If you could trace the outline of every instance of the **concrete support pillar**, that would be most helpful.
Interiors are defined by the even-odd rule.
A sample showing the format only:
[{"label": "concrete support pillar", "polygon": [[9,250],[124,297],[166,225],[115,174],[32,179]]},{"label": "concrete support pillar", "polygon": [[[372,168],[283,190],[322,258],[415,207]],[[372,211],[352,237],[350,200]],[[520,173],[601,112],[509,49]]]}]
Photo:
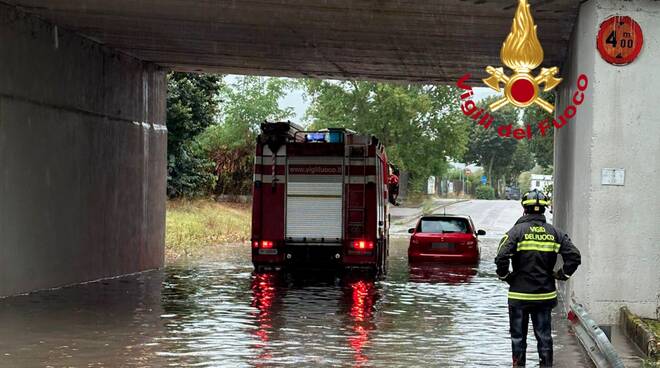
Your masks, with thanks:
[{"label": "concrete support pillar", "polygon": [[0,296],[4,296],[156,268],[163,266],[166,175],[165,83],[164,72],[156,67],[112,50],[4,5],[0,4]]},{"label": "concrete support pillar", "polygon": [[[598,323],[617,323],[619,306],[626,305],[639,316],[656,317],[660,295],[660,191],[657,186],[660,175],[660,28],[660,2],[646,0],[623,1],[605,0],[589,0],[581,5],[578,21],[572,37],[569,56],[562,69],[564,80],[561,85],[557,113],[561,114],[572,103],[578,77],[582,73],[588,76],[589,84],[584,103],[577,107],[577,115],[568,121],[568,125],[556,131],[555,150],[555,224],[568,232],[583,254],[583,264],[572,279],[568,292],[585,305]],[[600,23],[612,15],[627,15],[635,19],[643,29],[645,41],[641,54],[631,65],[614,66],[604,62],[596,48],[596,38]],[[602,185],[601,172],[603,168],[625,168],[625,184],[621,186]]]}]

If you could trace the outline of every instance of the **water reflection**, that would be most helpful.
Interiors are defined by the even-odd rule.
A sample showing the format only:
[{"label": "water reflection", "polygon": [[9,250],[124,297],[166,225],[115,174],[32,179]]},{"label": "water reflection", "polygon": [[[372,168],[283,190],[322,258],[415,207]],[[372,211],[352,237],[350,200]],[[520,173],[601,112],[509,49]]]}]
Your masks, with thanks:
[{"label": "water reflection", "polygon": [[[274,272],[254,272],[251,277],[251,305],[254,309],[252,314],[256,328],[252,332],[255,343],[250,346],[256,355],[250,360],[253,366],[268,366],[285,360],[284,352],[278,348],[284,345],[307,347],[300,354],[320,363],[327,359],[324,354],[334,351],[338,354],[338,361],[344,365],[349,362],[355,367],[363,367],[369,365],[369,358],[367,352],[371,332],[375,329],[373,318],[378,296],[377,281],[371,274],[349,273],[327,270],[307,270],[291,272],[280,271]],[[346,349],[340,346],[339,341],[343,339]],[[351,358],[347,360],[348,356],[347,347],[351,353]]]},{"label": "water reflection", "polygon": [[[269,336],[272,328],[271,310],[276,295],[275,280],[276,274],[272,273],[260,273],[253,276],[251,287],[253,294],[251,306],[257,308],[257,312],[253,313],[257,322],[257,328],[255,334],[261,343],[254,345],[258,348],[264,348],[269,340]],[[267,354],[263,357],[269,357]]]},{"label": "water reflection", "polygon": [[167,333],[161,322],[162,313],[160,293],[163,276],[159,271],[129,277],[113,279],[4,299],[0,299],[0,367],[97,367],[121,367],[164,366],[164,361],[154,353],[158,348],[152,337]]},{"label": "water reflection", "polygon": [[[249,250],[241,246],[227,247],[217,261],[168,267],[164,270],[8,299],[0,301],[0,367],[72,366],[143,367],[189,366],[212,367],[334,366],[371,367],[398,366],[430,366],[467,367],[504,366],[509,360],[508,324],[505,286],[497,280],[492,262],[484,262],[477,268],[408,265],[405,244],[401,241],[392,249],[389,274],[383,279],[375,279],[370,275],[321,271],[255,273],[250,263]],[[571,345],[571,340],[555,338],[558,354]],[[535,360],[530,352],[529,361]]]},{"label": "water reflection", "polygon": [[478,265],[448,264],[420,263],[409,263],[410,280],[411,282],[422,283],[437,283],[458,284],[471,282],[477,272]]},{"label": "water reflection", "polygon": [[348,338],[348,343],[354,353],[354,367],[363,367],[370,361],[364,350],[368,345],[371,331],[375,328],[372,319],[374,312],[374,306],[377,296],[377,292],[374,280],[369,278],[354,280],[348,280],[347,284],[344,288],[344,292],[351,295],[349,301],[352,333]]},{"label": "water reflection", "polygon": [[260,273],[253,275],[251,287],[252,291],[252,301],[251,306],[258,310],[252,313],[257,325],[257,329],[253,332],[258,341],[252,347],[258,351],[256,366],[260,366],[258,362],[270,360],[273,357],[269,350],[268,344],[269,338],[273,328],[272,315],[273,311],[271,310],[277,293],[275,282],[277,274],[273,273]]}]

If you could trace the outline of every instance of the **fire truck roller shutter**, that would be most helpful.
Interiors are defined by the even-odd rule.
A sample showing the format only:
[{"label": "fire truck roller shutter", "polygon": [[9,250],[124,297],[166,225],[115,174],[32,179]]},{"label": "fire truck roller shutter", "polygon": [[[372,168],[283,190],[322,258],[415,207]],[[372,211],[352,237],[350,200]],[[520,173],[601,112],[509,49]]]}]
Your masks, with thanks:
[{"label": "fire truck roller shutter", "polygon": [[289,175],[287,186],[286,237],[294,239],[306,238],[309,240],[322,238],[326,241],[334,241],[342,238],[342,203],[342,177],[326,175]]}]

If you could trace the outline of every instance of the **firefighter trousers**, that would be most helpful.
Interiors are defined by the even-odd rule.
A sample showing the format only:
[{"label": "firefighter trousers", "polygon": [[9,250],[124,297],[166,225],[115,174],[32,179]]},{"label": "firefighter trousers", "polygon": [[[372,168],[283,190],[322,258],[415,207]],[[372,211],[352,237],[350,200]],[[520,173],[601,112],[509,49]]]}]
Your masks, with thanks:
[{"label": "firefighter trousers", "polygon": [[547,306],[531,307],[518,307],[509,305],[509,309],[510,331],[512,343],[512,358],[514,367],[524,367],[526,362],[526,355],[528,325],[529,319],[531,318],[535,336],[537,341],[537,347],[540,360],[540,367],[552,367],[553,363],[553,344],[551,332],[551,314],[552,308]]}]

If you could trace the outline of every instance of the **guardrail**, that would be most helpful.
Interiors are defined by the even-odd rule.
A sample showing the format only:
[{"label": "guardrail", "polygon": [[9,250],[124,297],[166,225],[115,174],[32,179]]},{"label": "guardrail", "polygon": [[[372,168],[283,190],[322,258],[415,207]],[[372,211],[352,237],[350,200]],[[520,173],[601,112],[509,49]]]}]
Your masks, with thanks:
[{"label": "guardrail", "polygon": [[572,325],[578,338],[594,363],[597,368],[624,368],[623,362],[609,340],[606,335],[594,320],[590,318],[584,307],[573,300],[569,307],[568,318]]}]

